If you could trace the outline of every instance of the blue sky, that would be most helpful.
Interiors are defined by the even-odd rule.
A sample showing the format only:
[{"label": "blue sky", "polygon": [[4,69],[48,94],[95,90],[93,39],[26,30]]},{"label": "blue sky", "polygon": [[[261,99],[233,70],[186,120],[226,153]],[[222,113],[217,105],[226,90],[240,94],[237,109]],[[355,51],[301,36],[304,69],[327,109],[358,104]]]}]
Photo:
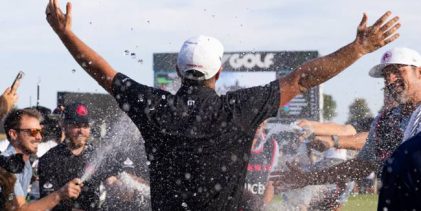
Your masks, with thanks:
[{"label": "blue sky", "polygon": [[[198,34],[204,34],[216,37],[224,44],[226,51],[272,51],[295,50],[317,50],[323,55],[330,53],[353,40],[363,12],[367,12],[370,24],[386,11],[390,10],[401,18],[402,27],[400,31],[401,37],[395,42],[361,59],[338,76],[323,85],[323,92],[333,95],[338,104],[337,111],[339,115],[334,120],[342,123],[347,119],[348,105],[357,97],[362,97],[368,100],[371,109],[375,114],[382,105],[382,80],[370,78],[367,73],[370,68],[379,62],[381,54],[389,48],[400,46],[410,47],[420,52],[421,18],[419,12],[421,1],[411,0],[400,1],[376,0],[335,1],[331,0],[308,1],[300,0],[273,0],[257,1],[253,0],[209,1],[196,0],[192,1],[184,0],[180,1],[98,0],[73,0],[73,29],[76,34],[109,61],[113,67],[140,82],[149,85],[153,85],[152,54],[162,52],[177,52],[185,39]],[[45,7],[48,1],[11,1],[1,0],[0,15],[0,68],[2,75],[0,79],[1,89],[9,86],[19,70],[23,70],[26,74],[19,91],[20,97],[18,106],[23,107],[36,104],[36,84],[41,83],[41,105],[53,108],[56,104],[56,91],[100,92],[105,93],[103,89],[76,64],[45,20]],[[136,53],[136,59],[124,54],[125,49]],[[65,2],[60,2],[64,9]]]}]

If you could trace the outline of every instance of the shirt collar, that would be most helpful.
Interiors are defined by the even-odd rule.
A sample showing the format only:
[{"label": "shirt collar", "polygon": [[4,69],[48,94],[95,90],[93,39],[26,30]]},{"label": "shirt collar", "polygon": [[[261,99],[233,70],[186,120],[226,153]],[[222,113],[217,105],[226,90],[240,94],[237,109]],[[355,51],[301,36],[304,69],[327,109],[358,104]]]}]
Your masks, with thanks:
[{"label": "shirt collar", "polygon": [[[6,156],[10,156],[16,154],[17,154],[16,151],[16,150],[13,146],[13,145],[9,143],[8,147],[7,148],[2,154],[2,155]],[[31,164],[29,160],[25,160],[24,163],[25,161],[25,167],[26,169],[28,165],[31,166]]]},{"label": "shirt collar", "polygon": [[3,155],[8,156],[15,154],[16,154],[16,149],[12,146],[13,145],[9,143],[8,147],[6,149],[3,153]]},{"label": "shirt collar", "polygon": [[201,85],[194,86],[190,85],[182,85],[178,91],[177,90],[177,95],[187,95],[185,94],[192,95],[217,95],[216,91],[214,89]]}]

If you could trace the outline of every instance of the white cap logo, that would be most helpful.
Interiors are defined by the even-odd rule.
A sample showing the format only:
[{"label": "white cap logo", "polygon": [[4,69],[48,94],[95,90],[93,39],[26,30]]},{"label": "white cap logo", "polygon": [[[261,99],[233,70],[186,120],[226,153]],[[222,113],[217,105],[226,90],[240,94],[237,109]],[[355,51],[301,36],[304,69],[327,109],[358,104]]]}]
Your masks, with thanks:
[{"label": "white cap logo", "polygon": [[382,58],[382,63],[388,63],[392,57],[392,53],[389,51],[385,53]]}]

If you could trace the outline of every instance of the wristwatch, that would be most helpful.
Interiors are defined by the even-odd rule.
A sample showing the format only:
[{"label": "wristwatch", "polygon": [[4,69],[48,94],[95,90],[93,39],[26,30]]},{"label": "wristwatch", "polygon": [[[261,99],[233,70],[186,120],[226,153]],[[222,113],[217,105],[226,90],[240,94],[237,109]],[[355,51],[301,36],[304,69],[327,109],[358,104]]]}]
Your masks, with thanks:
[{"label": "wristwatch", "polygon": [[331,137],[334,144],[333,147],[338,149],[339,147],[339,137],[336,135],[332,135]]}]

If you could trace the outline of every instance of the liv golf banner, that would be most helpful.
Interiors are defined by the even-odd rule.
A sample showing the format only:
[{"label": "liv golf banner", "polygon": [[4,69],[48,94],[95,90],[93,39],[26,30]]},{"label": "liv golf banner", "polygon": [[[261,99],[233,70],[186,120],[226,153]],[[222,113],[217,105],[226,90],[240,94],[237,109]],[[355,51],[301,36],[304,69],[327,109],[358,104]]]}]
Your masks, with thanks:
[{"label": "liv golf banner", "polygon": [[[216,90],[219,94],[223,94],[229,91],[254,86],[263,85],[278,78],[282,77],[289,73],[303,63],[307,61],[318,57],[318,51],[281,51],[277,52],[229,52],[225,53],[222,59],[223,65],[223,70],[217,84]],[[279,117],[286,121],[291,121],[300,118],[319,120],[321,112],[320,94],[319,87],[315,87],[307,92],[296,97],[287,104],[281,107],[279,113]],[[156,87],[175,93],[178,89],[180,85],[180,81],[176,73],[175,69],[177,57],[177,53],[157,53],[153,55],[153,66],[155,79],[154,83]]]}]

